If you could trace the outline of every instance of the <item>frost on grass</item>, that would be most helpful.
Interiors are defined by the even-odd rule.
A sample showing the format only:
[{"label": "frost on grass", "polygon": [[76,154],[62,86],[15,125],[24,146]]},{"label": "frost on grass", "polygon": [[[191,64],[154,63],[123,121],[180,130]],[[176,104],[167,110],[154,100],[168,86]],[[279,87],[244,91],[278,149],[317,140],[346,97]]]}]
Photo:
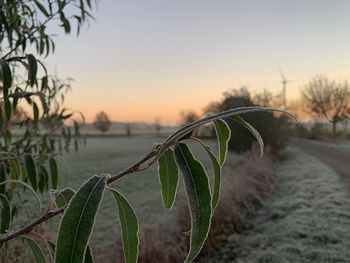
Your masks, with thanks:
[{"label": "frost on grass", "polygon": [[241,234],[236,234],[229,236],[227,244],[218,252],[210,262],[268,262],[272,263],[295,262],[349,262],[350,254],[350,196],[348,186],[344,185],[338,175],[317,160],[311,157],[293,149],[291,153],[293,157],[279,165],[277,169],[280,181],[280,185],[274,198],[264,205],[260,216],[254,221],[255,227]]}]

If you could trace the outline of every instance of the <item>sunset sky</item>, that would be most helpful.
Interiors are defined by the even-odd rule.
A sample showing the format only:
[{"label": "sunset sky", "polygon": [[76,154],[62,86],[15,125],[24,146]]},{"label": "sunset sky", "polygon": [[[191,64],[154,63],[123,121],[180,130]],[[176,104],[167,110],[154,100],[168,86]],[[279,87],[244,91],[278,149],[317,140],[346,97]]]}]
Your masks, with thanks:
[{"label": "sunset sky", "polygon": [[176,0],[171,1],[157,0],[134,0],[130,1],[104,0],[99,2],[98,8],[93,13],[96,20],[91,22],[90,26],[83,29],[79,37],[65,36],[61,32],[56,39],[56,52],[46,60],[48,66],[53,72],[56,68],[59,75],[73,77],[75,81],[72,92],[68,95],[67,106],[83,111],[88,121],[92,121],[96,113],[101,110],[106,111],[113,121],[142,121],[153,122],[157,116],[165,123],[174,124],[178,122],[181,110],[193,109],[199,112],[211,101],[220,99],[224,91],[246,85],[254,92],[266,88],[275,93],[280,92],[282,86],[278,68],[281,68],[288,79],[293,81],[288,86],[288,99],[291,100],[299,96],[299,88],[315,75],[322,73],[337,79],[347,79],[350,75],[350,1],[296,0],[241,1],[227,0],[216,1],[192,0]]}]

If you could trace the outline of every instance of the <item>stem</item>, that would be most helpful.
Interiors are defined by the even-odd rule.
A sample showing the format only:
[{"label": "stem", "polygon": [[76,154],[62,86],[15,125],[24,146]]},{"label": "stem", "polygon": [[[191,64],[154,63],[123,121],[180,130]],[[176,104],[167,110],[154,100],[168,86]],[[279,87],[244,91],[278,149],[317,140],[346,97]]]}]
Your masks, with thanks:
[{"label": "stem", "polygon": [[[8,234],[4,235],[0,235],[0,244],[1,244],[22,235],[31,232],[33,228],[42,223],[53,217],[58,215],[64,212],[67,206],[62,207],[56,210],[46,211],[42,216],[25,226],[18,230]],[[110,184],[128,174],[137,172],[142,171],[150,167],[152,165],[148,163],[145,167],[141,167],[142,164],[151,159],[156,155],[156,151],[157,147],[154,147],[148,154],[139,161],[134,164],[128,168],[115,175],[113,175],[107,180],[107,184]]]},{"label": "stem", "polygon": [[59,214],[63,213],[66,207],[63,207],[56,210],[50,211],[44,214],[40,217],[31,223],[16,231],[9,234],[0,236],[0,244],[1,244],[19,236],[30,232],[32,231],[34,227],[51,218]]}]

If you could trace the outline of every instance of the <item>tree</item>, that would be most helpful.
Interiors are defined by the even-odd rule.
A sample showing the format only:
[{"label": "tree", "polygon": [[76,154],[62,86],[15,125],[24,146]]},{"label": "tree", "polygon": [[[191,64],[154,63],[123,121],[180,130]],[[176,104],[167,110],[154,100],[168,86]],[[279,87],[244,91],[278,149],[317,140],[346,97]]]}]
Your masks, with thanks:
[{"label": "tree", "polygon": [[[271,112],[267,111],[258,114],[254,113],[247,113],[242,116],[243,120],[254,126],[257,129],[264,139],[265,143],[271,147],[272,151],[276,153],[284,147],[286,139],[285,134],[283,130],[286,126],[286,119],[282,116],[280,117],[276,116]],[[210,103],[204,110],[205,112],[210,114],[225,111],[234,108],[260,106],[269,106],[268,103],[272,103],[271,95],[269,92],[265,91],[261,94],[255,97],[255,103],[248,89],[244,86],[239,89],[234,89],[224,93],[224,97],[222,101]],[[250,150],[255,140],[254,136],[246,132],[246,128],[239,120],[231,118],[226,120],[233,134],[228,144],[231,151],[242,152]],[[258,105],[257,103],[261,103],[263,105]]]},{"label": "tree", "polygon": [[131,136],[132,132],[131,131],[131,124],[129,123],[127,123],[125,127],[126,132],[126,136],[129,136],[127,137]]},{"label": "tree", "polygon": [[100,111],[96,116],[93,124],[96,129],[101,132],[104,133],[110,130],[112,123],[109,118],[107,114],[103,111]]},{"label": "tree", "polygon": [[156,132],[157,135],[159,138],[160,134],[162,127],[161,119],[158,117],[156,117],[154,123],[154,125]]},{"label": "tree", "polygon": [[181,124],[184,125],[194,122],[200,119],[199,115],[194,111],[192,110],[186,110],[188,111],[183,111],[180,113],[181,119]]},{"label": "tree", "polygon": [[308,113],[316,115],[318,117],[322,117],[332,124],[333,137],[337,136],[336,135],[336,127],[338,123],[349,118],[350,114],[350,87],[348,81],[339,82],[333,81],[324,76],[317,76],[310,81],[304,88],[302,91],[302,94],[306,110]]}]

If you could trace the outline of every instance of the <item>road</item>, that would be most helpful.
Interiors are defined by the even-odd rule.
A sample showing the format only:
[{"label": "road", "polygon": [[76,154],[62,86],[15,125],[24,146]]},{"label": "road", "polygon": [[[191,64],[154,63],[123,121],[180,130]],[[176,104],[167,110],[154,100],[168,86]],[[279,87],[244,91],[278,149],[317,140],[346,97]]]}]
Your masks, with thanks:
[{"label": "road", "polygon": [[319,144],[310,140],[296,138],[292,138],[289,143],[290,145],[299,149],[315,157],[330,167],[343,177],[346,181],[350,183],[350,151],[348,151],[341,149],[329,147],[327,145]]}]

